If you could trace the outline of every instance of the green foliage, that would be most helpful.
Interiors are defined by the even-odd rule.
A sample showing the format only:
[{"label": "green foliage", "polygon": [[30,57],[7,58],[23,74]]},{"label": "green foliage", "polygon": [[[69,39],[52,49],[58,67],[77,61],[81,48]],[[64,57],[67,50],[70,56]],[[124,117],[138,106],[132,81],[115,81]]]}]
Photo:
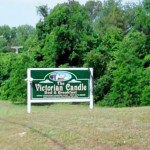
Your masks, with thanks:
[{"label": "green foliage", "polygon": [[114,26],[110,26],[110,27],[106,29],[105,33],[101,38],[101,43],[99,45],[99,49],[102,51],[108,52],[115,51],[118,44],[122,39],[123,37],[123,33],[122,29],[119,28]]},{"label": "green foliage", "polygon": [[46,5],[42,5],[38,7],[37,8],[37,13],[44,18],[47,17],[48,13],[48,6]]},{"label": "green foliage", "polygon": [[35,39],[37,38],[36,34],[36,30],[32,26],[26,25],[19,26],[18,28],[12,27],[14,28],[9,28],[11,27],[4,25],[6,26],[0,26],[0,52],[6,53],[7,52],[14,52],[14,49],[10,48],[13,46],[23,46],[23,49],[20,49],[20,52],[26,51],[30,48],[30,44],[29,46],[28,44],[30,40],[30,43]]},{"label": "green foliage", "polygon": [[9,41],[11,37],[11,31],[10,33],[11,30],[9,26],[7,25],[3,25],[5,26],[0,26],[0,36],[1,36],[5,38],[7,38],[5,39]]},{"label": "green foliage", "polygon": [[30,45],[28,45],[29,41],[32,42],[36,37],[36,33],[35,29],[31,26],[27,25],[21,25],[23,26],[19,26],[16,30],[16,37],[15,37],[13,45],[22,45],[23,47],[24,48],[19,50],[24,51],[28,51],[28,50],[30,47]]},{"label": "green foliage", "polygon": [[10,44],[9,43],[11,39],[11,30],[9,26],[5,25],[4,26],[0,26],[0,52],[6,52],[10,51]]},{"label": "green foliage", "polygon": [[95,102],[99,102],[99,100],[102,106],[102,102],[103,104],[107,102],[106,101],[102,101],[101,103],[100,99],[101,100],[104,99],[105,95],[107,95],[109,92],[111,88],[111,83],[112,85],[113,79],[111,73],[108,74],[108,73],[104,75],[103,76],[96,80],[95,80],[94,95],[95,97],[94,98]]},{"label": "green foliage", "polygon": [[6,52],[7,50],[7,40],[5,38],[1,37],[0,40],[0,52]]},{"label": "green foliage", "polygon": [[26,92],[26,80],[25,82],[26,76],[27,68],[30,67],[34,66],[34,62],[32,58],[29,56],[23,53],[19,55],[17,55],[15,56],[15,60],[11,61],[11,70],[10,75],[8,79],[3,81],[1,89],[0,88],[1,94],[1,98],[3,99],[7,99],[13,102],[21,102],[25,103],[26,101]]},{"label": "green foliage", "polygon": [[143,75],[142,73],[143,78],[141,80],[142,88],[142,92],[141,105],[150,105],[150,55],[147,55],[144,60],[144,64]]},{"label": "green foliage", "polygon": [[2,53],[0,56],[0,95],[1,99],[7,100],[9,95],[9,89],[8,84],[10,76],[11,76],[10,73],[12,70],[12,64],[15,62],[16,58],[16,54],[12,53],[5,53],[7,54],[3,53],[5,54]]},{"label": "green foliage", "polygon": [[11,69],[12,71],[12,67],[11,66],[16,57],[16,55],[12,53],[5,53],[7,54],[3,53],[5,54],[2,53],[0,56],[0,87],[3,83],[3,82],[7,80],[8,78],[9,80]]},{"label": "green foliage", "polygon": [[[126,25],[124,13],[122,9],[122,5],[120,1],[112,0],[106,0],[108,1],[104,1],[101,9],[100,9],[95,21],[94,25],[96,32],[97,32],[103,35],[104,34],[105,34],[106,29],[110,27],[110,26],[114,26],[122,29],[126,28],[127,25]],[[100,30],[101,29],[103,30]]]},{"label": "green foliage", "polygon": [[69,66],[82,66],[83,60],[83,54],[88,51],[89,51],[90,47],[89,43],[92,41],[89,41],[91,33],[88,18],[88,16],[83,6],[81,6],[78,2],[72,1],[70,1],[70,2],[62,4],[56,6],[45,19],[43,22],[40,21],[37,26],[38,35],[39,39],[44,39],[40,41],[41,50],[42,50],[39,55],[41,56],[41,62],[40,62],[42,66],[57,67],[63,64],[69,64]]},{"label": "green foliage", "polygon": [[85,7],[90,17],[91,22],[94,22],[96,20],[99,13],[100,9],[102,9],[102,2],[100,1],[87,1],[85,5]]},{"label": "green foliage", "polygon": [[[131,106],[150,105],[150,54],[150,5],[149,0],[144,0],[138,4],[131,4],[123,5],[121,1],[113,0],[107,0],[103,2],[97,1],[87,1],[85,5],[81,5],[77,2],[73,0],[69,0],[67,3],[59,4],[51,10],[45,5],[40,6],[36,9],[41,16],[41,18],[36,26],[36,29],[28,25],[10,28],[8,25],[0,26],[0,98],[14,102],[26,102],[26,83],[25,81],[27,68],[32,67],[90,67],[94,68],[94,96],[95,102],[102,106],[114,106],[118,107]],[[23,49],[20,50],[17,56],[11,48],[11,46],[23,45]]]},{"label": "green foliage", "polygon": [[[135,31],[131,31],[124,39],[120,44],[119,47],[118,47],[120,51],[119,50],[118,54],[115,59],[116,59],[116,70],[114,70],[112,74],[113,76],[113,81],[111,89],[111,93],[106,97],[110,98],[111,104],[112,105],[119,105],[130,106],[134,105],[137,106],[141,104],[140,100],[141,96],[141,85],[140,81],[142,78],[142,70],[143,70],[141,61],[138,56],[139,56],[139,52],[144,44],[145,40],[145,36],[141,33]],[[139,38],[140,40],[140,41],[138,40]]]},{"label": "green foliage", "polygon": [[150,4],[149,0],[143,0],[142,4],[136,7],[136,19],[135,21],[136,25],[135,23],[136,28],[140,30],[141,31],[145,32],[146,33],[150,33],[150,19],[149,15],[150,11]]},{"label": "green foliage", "polygon": [[94,78],[96,79],[102,76],[103,75],[104,75],[106,69],[107,61],[107,56],[106,58],[105,54],[101,54],[100,52],[96,50],[93,50],[89,52],[85,55],[84,60],[85,62],[84,67],[93,67],[94,71]]},{"label": "green foliage", "polygon": [[144,88],[143,92],[142,93],[141,105],[144,106],[150,106],[150,85],[146,85]]}]

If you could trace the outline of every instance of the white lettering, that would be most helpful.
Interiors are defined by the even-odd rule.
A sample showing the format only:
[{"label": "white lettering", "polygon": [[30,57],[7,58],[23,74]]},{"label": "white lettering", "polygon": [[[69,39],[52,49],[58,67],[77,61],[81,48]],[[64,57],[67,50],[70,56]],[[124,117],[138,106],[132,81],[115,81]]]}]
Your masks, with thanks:
[{"label": "white lettering", "polygon": [[59,86],[55,85],[51,86],[46,85],[42,86],[41,84],[35,84],[36,90],[37,91],[63,91],[63,86]]},{"label": "white lettering", "polygon": [[66,84],[66,90],[69,91],[86,91],[87,90],[87,86],[82,83],[83,84],[75,85]]}]

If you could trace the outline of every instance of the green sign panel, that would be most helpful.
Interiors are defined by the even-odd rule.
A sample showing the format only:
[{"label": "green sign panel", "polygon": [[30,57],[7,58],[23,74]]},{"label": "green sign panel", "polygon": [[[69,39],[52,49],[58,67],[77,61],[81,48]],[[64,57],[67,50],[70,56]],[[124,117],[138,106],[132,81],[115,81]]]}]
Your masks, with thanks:
[{"label": "green sign panel", "polygon": [[30,76],[32,80],[31,85],[31,99],[62,99],[85,99],[90,98],[90,83],[91,73],[90,69],[67,69],[63,70],[51,69],[40,69],[42,70],[36,69],[31,69],[30,72]]}]

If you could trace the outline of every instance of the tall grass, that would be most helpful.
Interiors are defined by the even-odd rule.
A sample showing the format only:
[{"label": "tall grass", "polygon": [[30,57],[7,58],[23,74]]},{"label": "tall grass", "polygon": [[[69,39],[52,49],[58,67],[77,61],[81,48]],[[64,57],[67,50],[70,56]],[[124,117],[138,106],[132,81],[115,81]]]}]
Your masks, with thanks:
[{"label": "tall grass", "polygon": [[91,110],[85,105],[58,104],[38,106],[32,106],[32,114],[27,114],[25,105],[13,105],[8,102],[0,101],[0,150],[13,150],[11,149],[19,150],[48,150],[46,149],[55,150],[59,150],[63,149],[68,150],[82,150],[87,149],[85,150],[122,149],[149,149],[150,147],[150,107],[116,108],[109,108],[95,107]]}]

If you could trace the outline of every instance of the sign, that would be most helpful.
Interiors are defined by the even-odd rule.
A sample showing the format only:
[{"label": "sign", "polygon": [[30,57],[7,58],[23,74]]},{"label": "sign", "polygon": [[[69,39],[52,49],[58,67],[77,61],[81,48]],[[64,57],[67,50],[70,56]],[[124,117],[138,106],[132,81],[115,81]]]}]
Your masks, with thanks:
[{"label": "sign", "polygon": [[27,72],[27,76],[28,88],[27,92],[28,96],[28,103],[27,110],[29,114],[31,111],[31,103],[36,103],[57,102],[90,102],[90,107],[92,110],[93,106],[93,88],[92,84],[93,70],[92,68],[29,68]]}]

